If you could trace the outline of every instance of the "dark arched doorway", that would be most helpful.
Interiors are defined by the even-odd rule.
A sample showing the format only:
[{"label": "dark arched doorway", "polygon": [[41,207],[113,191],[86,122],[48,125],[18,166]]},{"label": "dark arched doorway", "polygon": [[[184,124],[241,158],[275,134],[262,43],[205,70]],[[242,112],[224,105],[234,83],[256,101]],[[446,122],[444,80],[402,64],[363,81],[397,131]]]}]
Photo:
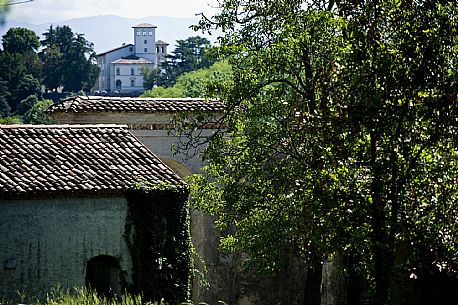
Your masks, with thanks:
[{"label": "dark arched doorway", "polygon": [[121,80],[117,80],[116,83],[116,90],[121,90],[122,88],[122,81]]},{"label": "dark arched doorway", "polygon": [[94,289],[99,293],[107,296],[111,296],[114,294],[118,294],[121,292],[120,279],[120,268],[119,261],[115,258],[111,256],[105,255],[101,255],[92,258],[87,262],[86,271],[86,278],[85,280],[87,288]]}]

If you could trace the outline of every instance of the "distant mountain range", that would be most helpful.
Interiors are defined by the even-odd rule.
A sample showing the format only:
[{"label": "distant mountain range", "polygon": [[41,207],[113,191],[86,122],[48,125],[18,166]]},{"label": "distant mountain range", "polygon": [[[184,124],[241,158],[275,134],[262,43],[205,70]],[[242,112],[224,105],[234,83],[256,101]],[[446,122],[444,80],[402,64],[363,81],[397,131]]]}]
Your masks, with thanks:
[{"label": "distant mountain range", "polygon": [[3,26],[0,26],[0,36],[3,36],[10,27],[24,27],[32,30],[41,37],[43,33],[47,31],[52,23],[53,26],[62,25],[67,25],[76,33],[84,34],[85,38],[94,44],[94,48],[97,53],[103,52],[122,45],[124,43],[133,43],[134,36],[132,27],[140,23],[149,23],[157,26],[156,33],[156,40],[162,40],[170,43],[169,52],[173,50],[177,40],[186,38],[197,35],[208,38],[212,42],[216,41],[216,36],[210,36],[191,30],[190,26],[198,22],[199,18],[184,18],[176,17],[156,16],[141,18],[128,18],[111,15],[94,16],[82,18],[78,18],[55,22],[50,22],[42,24],[31,24],[23,23],[13,20],[7,20]]}]

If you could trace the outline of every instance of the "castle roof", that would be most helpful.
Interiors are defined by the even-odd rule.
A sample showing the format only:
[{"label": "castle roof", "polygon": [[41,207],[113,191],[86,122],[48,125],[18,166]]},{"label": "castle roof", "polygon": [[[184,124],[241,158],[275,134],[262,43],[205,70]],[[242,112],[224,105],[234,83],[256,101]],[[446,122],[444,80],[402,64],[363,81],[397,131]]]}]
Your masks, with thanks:
[{"label": "castle roof", "polygon": [[122,59],[118,59],[110,63],[115,64],[153,64],[153,62],[143,58],[120,58]]},{"label": "castle roof", "polygon": [[108,53],[110,53],[127,47],[134,47],[134,45],[132,44],[124,44],[124,45],[117,47],[101,53],[100,53],[95,56],[102,56]]},{"label": "castle roof", "polygon": [[156,43],[156,45],[168,45],[170,44],[166,42],[161,40],[157,40]]},{"label": "castle roof", "polygon": [[178,185],[184,185],[183,181],[130,133],[125,126],[113,125],[0,125],[0,198],[34,195],[40,196],[58,193],[73,194],[120,194],[133,187],[134,183],[141,181],[147,181],[155,184],[164,183]]},{"label": "castle roof", "polygon": [[88,112],[150,112],[171,112],[175,113],[180,112],[223,112],[223,106],[221,102],[216,100],[208,100],[201,98],[141,98],[119,97],[89,96],[76,96],[65,99],[60,102],[49,107],[46,111],[49,114],[63,112],[69,113]]},{"label": "castle roof", "polygon": [[135,26],[132,27],[134,28],[157,28],[157,26],[147,23],[141,23]]}]

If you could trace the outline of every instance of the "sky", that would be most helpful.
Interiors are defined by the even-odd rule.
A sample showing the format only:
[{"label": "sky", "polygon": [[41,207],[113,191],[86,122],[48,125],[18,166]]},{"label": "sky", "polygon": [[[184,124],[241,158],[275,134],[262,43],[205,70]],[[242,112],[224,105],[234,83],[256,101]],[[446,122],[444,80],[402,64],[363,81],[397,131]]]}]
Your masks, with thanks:
[{"label": "sky", "polygon": [[195,17],[196,13],[203,13],[207,15],[212,15],[216,10],[218,0],[32,0],[10,0],[10,3],[21,2],[25,3],[10,6],[10,10],[6,17],[8,19],[14,19],[21,22],[35,24],[60,21],[76,18],[103,15],[115,15],[123,17],[139,18],[153,16],[190,17]]}]

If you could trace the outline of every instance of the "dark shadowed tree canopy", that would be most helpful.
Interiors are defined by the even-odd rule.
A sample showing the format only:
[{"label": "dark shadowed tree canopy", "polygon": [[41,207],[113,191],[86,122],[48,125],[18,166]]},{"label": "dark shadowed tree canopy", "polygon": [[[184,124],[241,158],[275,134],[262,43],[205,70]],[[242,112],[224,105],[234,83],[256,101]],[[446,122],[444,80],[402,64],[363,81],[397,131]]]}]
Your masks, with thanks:
[{"label": "dark shadowed tree canopy", "polygon": [[232,64],[233,78],[230,86],[222,84],[213,88],[225,103],[224,132],[213,134],[204,156],[208,164],[202,176],[193,176],[192,204],[216,217],[216,224],[223,229],[237,228],[221,240],[222,248],[229,250],[242,250],[250,254],[251,263],[261,270],[275,270],[281,266],[283,249],[292,249],[306,260],[326,257],[337,253],[347,258],[351,272],[365,281],[364,288],[359,287],[357,299],[374,304],[396,304],[394,292],[412,277],[419,276],[421,269],[453,274],[458,271],[458,87],[458,7],[455,1],[424,1],[390,0],[366,1],[220,0],[221,10],[211,19],[203,18],[197,28],[207,32],[215,28],[222,30],[215,53]]},{"label": "dark shadowed tree canopy", "polygon": [[47,32],[43,33],[45,38],[40,42],[44,48],[40,54],[44,64],[43,71],[43,81],[47,89],[54,90],[62,86],[65,91],[76,92],[83,90],[89,90],[94,84],[98,76],[99,69],[96,64],[96,58],[92,43],[86,40],[82,34],[74,33],[69,26],[58,26],[54,29],[51,25]]},{"label": "dark shadowed tree canopy", "polygon": [[28,29],[18,27],[20,28],[10,28],[4,36],[3,34],[3,38],[2,42],[4,51],[10,53],[17,53],[36,52],[40,46],[39,38],[36,33]]},{"label": "dark shadowed tree canopy", "polygon": [[2,43],[4,50],[0,52],[0,77],[3,81],[9,93],[6,98],[6,100],[12,112],[15,112],[17,106],[21,100],[32,94],[36,94],[40,99],[41,95],[41,83],[40,83],[42,68],[42,63],[36,52],[39,46],[38,36],[33,32],[24,28],[11,28],[3,37]]}]

